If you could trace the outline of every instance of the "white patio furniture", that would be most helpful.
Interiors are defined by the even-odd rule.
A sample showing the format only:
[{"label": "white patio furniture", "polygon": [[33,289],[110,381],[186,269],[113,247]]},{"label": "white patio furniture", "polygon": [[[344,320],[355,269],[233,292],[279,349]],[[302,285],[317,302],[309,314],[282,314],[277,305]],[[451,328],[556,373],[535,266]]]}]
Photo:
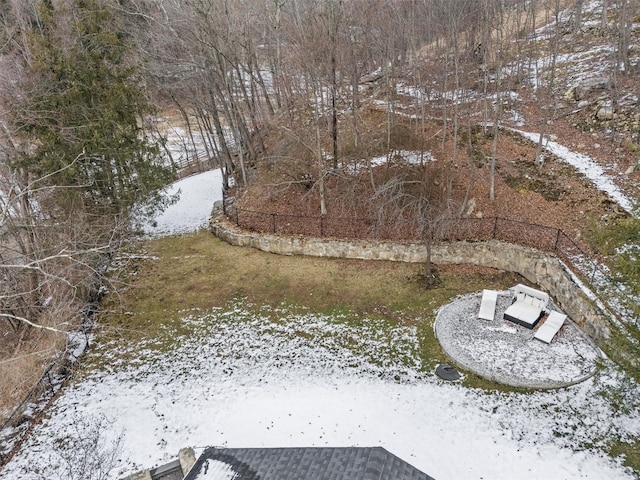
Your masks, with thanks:
[{"label": "white patio furniture", "polygon": [[497,291],[493,290],[487,290],[483,290],[483,291],[479,313],[478,318],[486,320],[493,320],[494,318],[497,299]]},{"label": "white patio furniture", "polygon": [[548,317],[533,337],[544,342],[550,344],[555,336],[563,325],[567,317],[567,315],[554,311],[552,311]]},{"label": "white patio furniture", "polygon": [[529,329],[533,329],[541,318],[544,310],[547,306],[549,302],[549,297],[546,293],[518,283],[514,288],[514,299],[512,305],[508,307],[504,314],[504,318],[517,324],[524,326]]}]

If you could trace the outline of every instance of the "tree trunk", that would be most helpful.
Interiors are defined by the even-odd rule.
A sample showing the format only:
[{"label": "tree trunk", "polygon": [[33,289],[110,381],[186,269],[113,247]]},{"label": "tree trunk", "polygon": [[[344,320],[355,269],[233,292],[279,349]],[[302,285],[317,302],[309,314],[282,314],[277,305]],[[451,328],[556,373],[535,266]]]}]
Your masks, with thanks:
[{"label": "tree trunk", "polygon": [[338,169],[338,130],[337,107],[337,97],[338,93],[337,76],[337,61],[336,57],[337,53],[337,48],[338,22],[335,10],[336,6],[332,4],[331,9],[332,25],[330,26],[331,30],[331,43],[330,66],[331,90],[332,131],[333,159],[333,168]]},{"label": "tree trunk", "polygon": [[316,147],[316,151],[319,175],[318,180],[318,184],[320,200],[320,213],[323,218],[327,213],[325,195],[325,185],[324,180],[325,172],[321,141],[320,122],[320,116],[319,107],[316,100],[315,109],[315,125]]},{"label": "tree trunk", "polygon": [[581,29],[582,25],[583,10],[583,6],[584,0],[577,0],[575,6],[574,30],[576,32],[577,32]]},{"label": "tree trunk", "polygon": [[631,9],[630,0],[620,0],[618,8],[618,69],[621,69],[625,74],[629,74],[631,67],[629,55],[630,39],[631,31],[633,24]]}]

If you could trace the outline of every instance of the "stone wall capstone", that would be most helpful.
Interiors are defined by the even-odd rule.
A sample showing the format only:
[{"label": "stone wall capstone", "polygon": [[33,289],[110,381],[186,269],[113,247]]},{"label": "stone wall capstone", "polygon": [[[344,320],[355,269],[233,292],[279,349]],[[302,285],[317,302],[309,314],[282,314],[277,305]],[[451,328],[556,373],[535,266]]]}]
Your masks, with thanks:
[{"label": "stone wall capstone", "polygon": [[[431,246],[431,256],[433,264],[470,264],[518,273],[531,283],[537,285],[551,294],[560,308],[575,322],[600,346],[605,345],[611,334],[609,314],[601,309],[596,302],[588,297],[583,290],[574,280],[574,276],[557,257],[531,248],[493,240],[483,242],[470,242],[464,241],[440,243]],[[211,219],[210,228],[214,235],[232,245],[255,248],[267,252],[283,255],[306,255],[310,256],[372,260],[383,260],[416,263],[424,262],[426,258],[426,245],[419,243],[401,243],[371,240],[348,240],[275,235],[248,231],[240,229],[222,214]]]}]

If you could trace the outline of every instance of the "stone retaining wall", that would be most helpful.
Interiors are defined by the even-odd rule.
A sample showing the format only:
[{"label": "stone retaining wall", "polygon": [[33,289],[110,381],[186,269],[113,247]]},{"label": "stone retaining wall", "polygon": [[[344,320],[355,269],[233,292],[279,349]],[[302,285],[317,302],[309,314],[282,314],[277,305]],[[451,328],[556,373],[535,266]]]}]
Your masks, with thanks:
[{"label": "stone retaining wall", "polygon": [[[596,305],[573,280],[573,276],[563,263],[554,256],[531,248],[492,240],[485,242],[450,242],[433,245],[431,254],[433,264],[471,264],[518,273],[553,296],[557,305],[599,345],[604,346],[611,334],[609,316]],[[325,257],[396,261],[417,263],[426,261],[426,248],[424,244],[368,240],[347,240],[282,236],[247,231],[240,229],[223,215],[217,215],[210,223],[213,234],[229,244],[253,248],[282,255],[303,255]]]}]

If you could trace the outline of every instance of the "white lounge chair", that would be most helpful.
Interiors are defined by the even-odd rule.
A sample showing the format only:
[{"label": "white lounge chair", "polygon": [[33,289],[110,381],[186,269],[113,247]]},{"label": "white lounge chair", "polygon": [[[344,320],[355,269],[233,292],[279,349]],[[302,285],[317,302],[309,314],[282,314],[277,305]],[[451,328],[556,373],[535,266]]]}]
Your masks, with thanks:
[{"label": "white lounge chair", "polygon": [[493,320],[494,318],[497,299],[497,291],[493,290],[487,290],[483,290],[483,291],[479,313],[478,318],[486,320]]},{"label": "white lounge chair", "polygon": [[543,310],[547,307],[549,301],[549,297],[547,293],[519,284],[514,287],[514,300],[504,313],[504,318],[508,320],[523,326],[529,329],[533,329],[541,318]]},{"label": "white lounge chair", "polygon": [[563,325],[567,317],[567,315],[554,311],[552,311],[549,316],[544,323],[538,330],[533,337],[544,342],[550,344],[555,336]]}]

